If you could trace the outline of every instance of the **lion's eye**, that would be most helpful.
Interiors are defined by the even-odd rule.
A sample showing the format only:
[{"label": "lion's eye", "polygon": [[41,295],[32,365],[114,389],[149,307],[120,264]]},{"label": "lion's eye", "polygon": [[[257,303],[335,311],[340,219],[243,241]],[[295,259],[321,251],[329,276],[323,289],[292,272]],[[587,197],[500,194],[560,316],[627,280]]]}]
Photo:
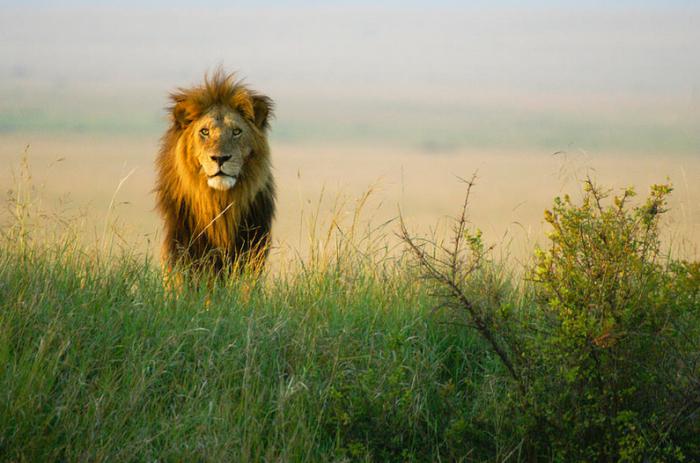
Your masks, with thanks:
[{"label": "lion's eye", "polygon": [[234,128],[232,132],[234,137],[237,137],[241,135],[242,131],[240,128]]},{"label": "lion's eye", "polygon": [[209,129],[207,128],[203,128],[199,131],[202,136],[205,137],[209,136]]}]

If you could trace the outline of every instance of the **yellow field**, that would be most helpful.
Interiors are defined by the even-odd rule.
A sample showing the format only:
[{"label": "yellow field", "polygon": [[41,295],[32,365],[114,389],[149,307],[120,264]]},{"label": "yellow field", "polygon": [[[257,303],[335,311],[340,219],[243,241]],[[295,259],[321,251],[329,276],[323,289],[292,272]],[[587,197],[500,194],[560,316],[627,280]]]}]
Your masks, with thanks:
[{"label": "yellow field", "polygon": [[[542,242],[544,228],[542,214],[555,196],[567,193],[578,196],[580,181],[589,174],[601,184],[615,188],[634,185],[640,194],[645,194],[650,184],[664,182],[668,176],[675,187],[668,219],[668,236],[690,257],[698,257],[700,233],[700,159],[678,155],[636,156],[632,154],[572,152],[568,153],[459,151],[447,154],[432,154],[394,147],[361,145],[283,144],[272,142],[272,152],[278,186],[279,208],[274,233],[277,259],[289,252],[307,253],[309,223],[318,210],[319,228],[326,227],[333,216],[349,223],[360,196],[369,190],[373,191],[363,210],[363,222],[375,226],[396,218],[400,208],[411,231],[426,233],[460,208],[465,187],[458,177],[469,178],[475,171],[479,175],[471,203],[471,222],[483,230],[487,242],[521,261],[527,258],[536,242]],[[154,178],[153,162],[158,143],[157,137],[145,138],[74,136],[0,135],[0,155],[8,167],[0,173],[0,185],[4,191],[13,190],[25,146],[37,197],[42,199],[42,208],[65,217],[78,216],[86,239],[100,239],[107,223],[117,222],[122,246],[158,250],[160,220],[154,210],[154,197],[151,191]],[[394,221],[381,229],[392,240],[398,224]],[[10,220],[5,207],[2,220]]]}]

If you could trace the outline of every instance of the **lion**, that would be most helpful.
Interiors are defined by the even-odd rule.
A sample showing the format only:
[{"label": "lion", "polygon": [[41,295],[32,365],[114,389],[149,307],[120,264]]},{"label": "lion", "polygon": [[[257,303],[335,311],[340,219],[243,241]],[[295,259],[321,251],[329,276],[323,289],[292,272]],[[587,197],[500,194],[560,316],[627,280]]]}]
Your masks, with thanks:
[{"label": "lion", "polygon": [[163,137],[156,161],[156,207],[164,222],[164,238],[162,248],[162,262],[168,271],[178,264],[196,272],[212,271],[216,274],[262,266],[268,254],[271,226],[275,213],[276,194],[267,136],[273,107],[271,99],[252,90],[229,74],[219,70],[210,76],[205,75],[203,84],[189,88],[181,88],[170,94],[170,125]]}]

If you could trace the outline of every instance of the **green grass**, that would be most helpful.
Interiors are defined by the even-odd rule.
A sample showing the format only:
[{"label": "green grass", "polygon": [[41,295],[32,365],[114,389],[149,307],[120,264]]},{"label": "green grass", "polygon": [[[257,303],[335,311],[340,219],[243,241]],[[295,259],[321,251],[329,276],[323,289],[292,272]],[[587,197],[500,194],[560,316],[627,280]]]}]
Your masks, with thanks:
[{"label": "green grass", "polygon": [[312,234],[310,258],[258,280],[246,277],[176,290],[167,289],[157,264],[132,252],[112,252],[106,242],[97,251],[79,244],[74,235],[41,224],[41,214],[33,215],[27,188],[15,193],[15,223],[3,231],[0,243],[0,461],[553,461],[692,461],[699,457],[700,402],[700,263],[674,260],[662,254],[657,229],[671,188],[656,185],[647,201],[631,208],[632,190],[615,199],[588,183],[582,205],[558,198],[546,218],[554,229],[549,247],[537,253],[536,266],[518,277],[488,255],[479,232],[467,227],[463,215],[454,231],[461,240],[441,243],[410,238],[415,255],[386,253],[380,236],[361,236],[355,223],[342,233],[333,226],[323,240]]},{"label": "green grass", "polygon": [[[498,364],[477,339],[464,329],[446,324],[430,314],[431,302],[411,279],[363,269],[305,273],[271,279],[263,285],[237,281],[227,287],[188,291],[176,296],[163,289],[160,275],[152,263],[125,256],[102,262],[69,245],[15,249],[5,241],[0,256],[0,457],[4,461],[152,461],[336,461],[346,456],[360,461],[456,459],[456,451],[473,451],[484,457],[510,444],[493,438],[491,425],[472,424],[495,404],[480,404],[483,388],[493,388]],[[456,426],[473,427],[473,444],[457,435],[461,448],[448,433]]]}]

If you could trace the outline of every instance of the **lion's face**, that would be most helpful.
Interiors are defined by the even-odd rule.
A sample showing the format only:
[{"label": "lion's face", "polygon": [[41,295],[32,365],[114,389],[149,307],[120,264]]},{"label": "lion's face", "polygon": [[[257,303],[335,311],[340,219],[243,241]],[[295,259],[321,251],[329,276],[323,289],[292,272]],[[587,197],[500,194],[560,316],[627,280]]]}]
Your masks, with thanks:
[{"label": "lion's face", "polygon": [[200,168],[201,175],[206,177],[208,186],[214,189],[224,191],[234,187],[245,166],[246,161],[253,151],[251,129],[248,122],[237,112],[227,107],[215,106],[191,125],[192,141],[190,155],[194,157]]},{"label": "lion's face", "polygon": [[[172,124],[166,136],[175,141],[173,161],[177,173],[184,182],[182,188],[201,192],[201,188],[243,193],[252,197],[265,185],[270,174],[269,151],[267,144],[268,118],[271,114],[272,102],[268,97],[258,94],[235,82],[232,76],[217,73],[211,79],[205,78],[205,84],[189,89],[182,89],[170,95],[174,104],[171,108]],[[163,160],[168,160],[167,153]]]}]

